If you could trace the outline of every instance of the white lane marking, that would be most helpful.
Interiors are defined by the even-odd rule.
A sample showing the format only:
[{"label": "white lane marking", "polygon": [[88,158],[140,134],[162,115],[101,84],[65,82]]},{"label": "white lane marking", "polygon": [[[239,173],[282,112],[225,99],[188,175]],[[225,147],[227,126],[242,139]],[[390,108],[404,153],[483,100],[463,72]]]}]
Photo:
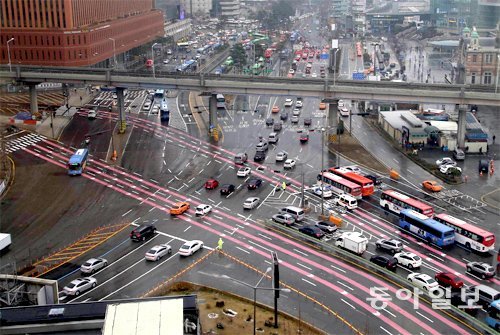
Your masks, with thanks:
[{"label": "white lane marking", "polygon": [[355,306],[354,306],[343,299],[341,298],[342,301],[349,306],[354,309],[356,309]]},{"label": "white lane marking", "polygon": [[381,329],[387,333],[387,334],[392,335],[393,335],[393,334],[381,326],[380,325],[380,329]]},{"label": "white lane marking", "polygon": [[312,271],[312,268],[306,266],[298,262],[296,264],[304,268],[310,270],[308,271]]},{"label": "white lane marking", "polygon": [[122,217],[123,217],[132,211],[132,209],[130,209],[130,210],[123,214]]},{"label": "white lane marking", "polygon": [[353,288],[340,281],[337,281],[337,283],[343,286],[352,291],[354,290]]},{"label": "white lane marking", "polygon": [[193,226],[189,226],[183,231],[185,232],[191,228]]},{"label": "white lane marking", "polygon": [[336,267],[332,265],[329,266],[335,269],[344,273],[346,273],[346,271],[340,268]]},{"label": "white lane marking", "polygon": [[236,248],[248,254],[250,254],[250,252],[241,248],[237,246]]},{"label": "white lane marking", "polygon": [[293,250],[296,252],[305,256],[307,256],[309,255],[301,251],[294,248]]},{"label": "white lane marking", "polygon": [[271,240],[273,240],[271,238],[265,235],[258,233],[258,235],[266,239]]},{"label": "white lane marking", "polygon": [[420,315],[422,317],[429,321],[429,322],[434,323],[434,321],[420,313],[421,312],[416,311],[416,313]]},{"label": "white lane marking", "polygon": [[384,311],[394,317],[396,317],[396,315],[384,308],[385,309],[381,309]]},{"label": "white lane marking", "polygon": [[311,285],[316,287],[317,285],[303,278],[301,280],[310,284]]}]

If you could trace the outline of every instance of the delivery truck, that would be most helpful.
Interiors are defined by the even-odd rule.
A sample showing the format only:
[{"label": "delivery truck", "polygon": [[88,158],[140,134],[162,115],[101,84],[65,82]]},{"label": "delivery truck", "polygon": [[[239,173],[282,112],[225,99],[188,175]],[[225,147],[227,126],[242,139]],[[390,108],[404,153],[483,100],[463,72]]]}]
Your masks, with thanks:
[{"label": "delivery truck", "polygon": [[368,242],[367,238],[355,233],[345,233],[338,237],[335,242],[335,245],[357,254],[362,255],[365,251],[367,247]]},{"label": "delivery truck", "polygon": [[6,252],[9,247],[11,243],[11,235],[6,233],[0,233],[0,252]]}]

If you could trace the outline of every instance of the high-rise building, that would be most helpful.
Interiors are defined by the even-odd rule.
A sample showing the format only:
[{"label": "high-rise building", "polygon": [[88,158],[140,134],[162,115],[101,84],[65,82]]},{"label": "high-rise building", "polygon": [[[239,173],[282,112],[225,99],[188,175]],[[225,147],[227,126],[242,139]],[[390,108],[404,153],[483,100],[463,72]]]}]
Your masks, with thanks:
[{"label": "high-rise building", "polygon": [[162,12],[153,8],[153,0],[129,0],[123,1],[97,0],[0,0],[0,37],[1,63],[5,64],[9,62],[9,55],[12,65],[19,64],[50,66],[84,66],[98,63],[153,40],[164,35]]},{"label": "high-rise building", "polygon": [[209,15],[209,14],[212,9],[212,0],[181,0],[181,6],[190,17],[193,18],[197,16]]},{"label": "high-rise building", "polygon": [[228,18],[239,19],[241,13],[240,6],[240,1],[238,0],[219,0],[220,12],[220,16]]}]

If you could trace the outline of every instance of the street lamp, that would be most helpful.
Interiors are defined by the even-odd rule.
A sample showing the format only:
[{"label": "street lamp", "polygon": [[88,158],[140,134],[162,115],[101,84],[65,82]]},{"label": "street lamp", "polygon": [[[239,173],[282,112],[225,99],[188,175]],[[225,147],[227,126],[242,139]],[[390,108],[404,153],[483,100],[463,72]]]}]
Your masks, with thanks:
[{"label": "street lamp", "polygon": [[116,40],[113,38],[107,38],[113,42],[113,67],[116,67]]},{"label": "street lamp", "polygon": [[256,293],[257,289],[264,290],[272,291],[276,291],[276,290],[288,293],[292,291],[291,290],[286,288],[274,288],[258,287],[261,282],[268,273],[272,271],[271,267],[268,267],[265,272],[255,286],[253,286],[249,284],[226,275],[222,275],[222,278],[229,279],[248,287],[254,289],[253,300],[253,334],[255,335],[256,333]]},{"label": "street lamp", "polygon": [[153,76],[155,79],[155,64],[154,51],[154,47],[160,43],[155,43],[151,46],[152,56],[152,64]]},{"label": "street lamp", "polygon": [[336,62],[336,55],[339,50],[338,47],[334,52],[334,71],[333,86],[335,86],[335,80],[337,75]]},{"label": "street lamp", "polygon": [[324,216],[324,187],[323,180],[324,160],[324,146],[325,128],[321,128],[321,140],[322,138],[321,145],[321,180],[320,184],[321,194],[321,215]]},{"label": "street lamp", "polygon": [[15,40],[14,39],[13,37],[11,38],[7,41],[8,58],[9,72],[12,72],[11,67],[11,61],[10,50],[9,43]]},{"label": "street lamp", "polygon": [[500,73],[499,75],[500,59],[500,54],[497,54],[497,61],[496,78],[495,89],[495,93],[497,93],[498,85],[499,85],[499,81]]}]

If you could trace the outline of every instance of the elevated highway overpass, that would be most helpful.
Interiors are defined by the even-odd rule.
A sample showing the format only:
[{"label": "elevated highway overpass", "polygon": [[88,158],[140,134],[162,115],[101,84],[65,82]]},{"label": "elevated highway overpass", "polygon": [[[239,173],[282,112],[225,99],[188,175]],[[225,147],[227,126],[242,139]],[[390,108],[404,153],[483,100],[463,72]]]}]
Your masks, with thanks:
[{"label": "elevated highway overpass", "polygon": [[155,78],[151,71],[133,71],[109,69],[74,68],[63,68],[56,67],[46,68],[22,66],[12,66],[12,72],[5,66],[0,68],[0,81],[19,82],[30,85],[46,82],[103,85],[120,87],[151,88],[161,88],[175,90],[189,90],[216,93],[272,95],[287,95],[312,96],[320,98],[360,100],[367,101],[421,103],[452,104],[500,105],[500,94],[495,94],[495,87],[489,86],[481,86],[438,84],[425,84],[401,82],[338,80],[334,82],[333,78],[288,78],[259,76],[219,75],[206,73],[184,74],[173,72],[163,72],[157,71]]}]

